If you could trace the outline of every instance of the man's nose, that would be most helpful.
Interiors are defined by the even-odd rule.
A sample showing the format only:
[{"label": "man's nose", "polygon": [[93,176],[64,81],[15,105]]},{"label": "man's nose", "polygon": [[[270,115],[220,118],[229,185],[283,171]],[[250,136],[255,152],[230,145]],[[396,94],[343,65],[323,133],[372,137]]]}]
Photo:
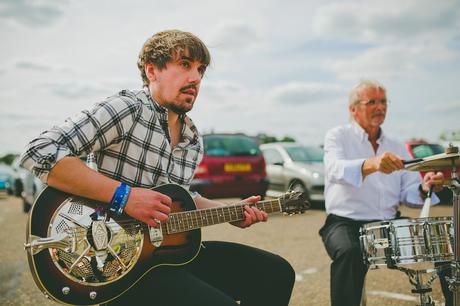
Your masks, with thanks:
[{"label": "man's nose", "polygon": [[387,108],[387,104],[379,100],[378,99],[376,105],[377,109],[385,110]]},{"label": "man's nose", "polygon": [[199,84],[201,82],[202,76],[198,69],[193,69],[190,71],[189,78],[189,82],[195,84]]}]

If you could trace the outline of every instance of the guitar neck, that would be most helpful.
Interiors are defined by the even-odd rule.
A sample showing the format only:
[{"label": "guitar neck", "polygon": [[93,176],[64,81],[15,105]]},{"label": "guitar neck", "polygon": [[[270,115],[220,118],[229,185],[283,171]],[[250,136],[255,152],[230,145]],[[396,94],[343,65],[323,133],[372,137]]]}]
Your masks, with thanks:
[{"label": "guitar neck", "polygon": [[244,206],[255,206],[259,209],[268,213],[274,213],[281,212],[281,206],[278,199],[272,200],[260,201],[255,203],[245,204],[239,204],[203,209],[174,213],[170,214],[169,218],[165,225],[169,234],[178,233],[192,230],[207,226],[223,223],[239,221],[244,219]]}]

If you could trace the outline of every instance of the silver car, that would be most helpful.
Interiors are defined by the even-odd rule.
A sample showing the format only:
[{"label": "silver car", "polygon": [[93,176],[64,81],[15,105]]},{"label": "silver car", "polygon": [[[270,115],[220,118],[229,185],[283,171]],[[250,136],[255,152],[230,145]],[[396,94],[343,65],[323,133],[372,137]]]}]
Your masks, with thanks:
[{"label": "silver car", "polygon": [[323,151],[320,147],[306,146],[296,143],[286,143],[274,143],[264,144],[260,146],[266,162],[266,169],[269,185],[267,195],[272,196],[276,196],[283,192],[290,190],[302,191],[306,193],[309,201],[324,201],[324,178]]},{"label": "silver car", "polygon": [[12,168],[14,171],[14,188],[12,193],[16,196],[21,197],[23,201],[23,210],[25,213],[29,212],[33,204],[38,196],[45,187],[46,185],[42,183],[39,179],[32,174],[32,173],[20,166],[20,161],[18,156],[12,163]]}]

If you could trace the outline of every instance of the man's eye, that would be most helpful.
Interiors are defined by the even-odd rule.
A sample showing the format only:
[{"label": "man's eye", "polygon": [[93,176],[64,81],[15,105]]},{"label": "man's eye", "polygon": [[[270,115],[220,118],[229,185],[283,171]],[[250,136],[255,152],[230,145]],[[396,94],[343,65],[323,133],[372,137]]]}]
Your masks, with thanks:
[{"label": "man's eye", "polygon": [[186,61],[183,61],[181,64],[183,67],[188,68],[190,67],[190,63]]}]

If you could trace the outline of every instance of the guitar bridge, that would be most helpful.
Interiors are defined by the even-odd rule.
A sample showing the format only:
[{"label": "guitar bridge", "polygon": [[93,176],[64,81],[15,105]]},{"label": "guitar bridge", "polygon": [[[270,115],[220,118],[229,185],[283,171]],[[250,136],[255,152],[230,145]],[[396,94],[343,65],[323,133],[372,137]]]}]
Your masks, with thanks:
[{"label": "guitar bridge", "polygon": [[157,229],[149,226],[149,233],[150,241],[155,247],[159,247],[162,243],[163,239],[163,236],[161,226]]}]

